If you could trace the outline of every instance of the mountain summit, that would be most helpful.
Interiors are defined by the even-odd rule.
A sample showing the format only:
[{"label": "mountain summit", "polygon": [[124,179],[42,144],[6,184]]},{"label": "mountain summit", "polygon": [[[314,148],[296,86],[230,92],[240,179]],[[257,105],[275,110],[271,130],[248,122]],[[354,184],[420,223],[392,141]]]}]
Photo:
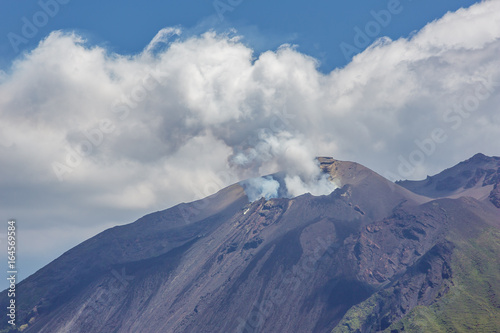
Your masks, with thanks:
[{"label": "mountain summit", "polygon": [[[242,186],[234,184],[207,198],[147,215],[133,223],[107,230],[73,248],[19,284],[18,316],[25,332],[71,333],[110,332],[423,332],[457,331],[500,332],[500,158],[478,155],[426,180],[393,183],[360,164],[323,157],[318,158],[321,168],[339,188],[327,195],[317,196],[306,194],[292,198],[261,199],[250,202]],[[6,307],[4,290],[1,306]],[[9,330],[5,317],[2,328]]]}]

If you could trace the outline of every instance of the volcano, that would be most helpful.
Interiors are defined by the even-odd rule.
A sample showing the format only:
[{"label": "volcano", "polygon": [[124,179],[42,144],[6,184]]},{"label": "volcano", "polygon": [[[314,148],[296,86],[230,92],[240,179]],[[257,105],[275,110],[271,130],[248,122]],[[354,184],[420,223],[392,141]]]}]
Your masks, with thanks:
[{"label": "volcano", "polygon": [[[425,180],[392,182],[360,164],[323,157],[318,158],[320,167],[339,188],[327,195],[317,196],[306,194],[291,198],[260,199],[250,203],[242,185],[234,184],[202,200],[183,204],[144,216],[133,223],[109,229],[73,248],[17,285],[18,321],[24,332],[70,333],[181,332],[191,333],[213,332],[500,332],[500,158],[478,155]],[[2,332],[9,332],[8,318],[3,318]],[[8,299],[4,290],[0,299],[5,310]]]}]

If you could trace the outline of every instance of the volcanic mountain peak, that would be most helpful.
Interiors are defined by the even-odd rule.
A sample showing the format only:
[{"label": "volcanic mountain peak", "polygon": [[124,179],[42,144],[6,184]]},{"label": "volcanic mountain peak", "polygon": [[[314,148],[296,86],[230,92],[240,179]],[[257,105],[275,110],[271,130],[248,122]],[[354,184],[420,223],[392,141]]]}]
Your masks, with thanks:
[{"label": "volcanic mountain peak", "polygon": [[340,187],[347,184],[356,185],[363,181],[367,177],[372,176],[376,176],[377,174],[365,167],[355,162],[344,161],[336,160],[331,157],[318,157],[317,159],[320,164],[320,168],[326,173],[330,174],[332,181],[337,183]]},{"label": "volcanic mountain peak", "polygon": [[[315,196],[308,194],[290,198],[260,199],[250,202],[239,184],[232,185],[205,199],[147,215],[134,223],[109,229],[75,247],[19,284],[17,288],[18,322],[26,326],[25,332],[49,333],[208,332],[352,332],[465,331],[472,326],[486,332],[500,332],[500,215],[491,200],[478,200],[472,197],[434,199],[418,195],[387,180],[360,164],[319,157],[320,166],[340,187],[328,195]],[[472,171],[464,187],[471,182],[471,188],[498,180],[492,171],[497,162],[478,156],[431,178],[436,182]],[[408,182],[417,189],[439,191],[425,182]],[[486,170],[475,183],[473,170]],[[0,307],[7,307],[5,290],[0,299]],[[6,318],[2,326],[8,331]]]}]

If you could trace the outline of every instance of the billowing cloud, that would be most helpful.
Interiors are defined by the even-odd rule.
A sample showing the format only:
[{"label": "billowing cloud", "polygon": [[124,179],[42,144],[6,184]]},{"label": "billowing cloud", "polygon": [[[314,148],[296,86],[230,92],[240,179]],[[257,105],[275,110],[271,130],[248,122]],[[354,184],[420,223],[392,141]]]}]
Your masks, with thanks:
[{"label": "billowing cloud", "polygon": [[[112,53],[102,47],[90,45],[75,33],[53,32],[35,49],[16,60],[6,72],[0,72],[0,185],[3,189],[0,204],[5,216],[16,217],[27,230],[60,225],[72,226],[82,235],[108,225],[130,222],[144,213],[206,196],[229,184],[283,170],[289,174],[285,185],[295,194],[306,191],[327,192],[314,160],[318,155],[359,162],[392,179],[424,177],[480,152],[497,156],[500,130],[500,95],[500,1],[485,1],[432,22],[411,37],[392,40],[381,38],[345,66],[326,74],[318,71],[318,61],[285,44],[277,50],[256,54],[233,33],[221,34],[210,32],[197,36],[184,36],[178,28],[164,28],[140,54],[130,56]],[[25,255],[35,255],[44,236],[24,241]],[[276,183],[269,183],[265,193],[274,192]]]}]

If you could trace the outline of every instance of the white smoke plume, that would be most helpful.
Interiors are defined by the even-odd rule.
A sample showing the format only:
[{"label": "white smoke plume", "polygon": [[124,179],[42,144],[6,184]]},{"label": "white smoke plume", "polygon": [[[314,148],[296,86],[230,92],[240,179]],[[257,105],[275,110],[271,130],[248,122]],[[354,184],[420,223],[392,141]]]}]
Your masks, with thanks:
[{"label": "white smoke plume", "polygon": [[266,200],[279,197],[280,183],[271,176],[263,176],[265,177],[251,178],[240,183],[243,186],[248,197],[251,202],[255,201],[261,198],[265,198]]},{"label": "white smoke plume", "polygon": [[329,178],[330,176],[326,174],[319,174],[317,177],[305,182],[297,175],[293,176],[285,176],[285,183],[288,194],[288,197],[295,197],[305,193],[310,193],[316,196],[329,194],[334,191],[337,187]]},{"label": "white smoke plume", "polygon": [[282,177],[283,173],[261,177],[253,178],[240,182],[244,189],[248,197],[251,202],[264,198],[267,200],[274,198],[291,198],[299,196],[306,193],[309,193],[316,196],[327,195],[334,191],[338,187],[330,180],[330,176],[320,171],[316,176],[305,182],[299,175],[286,175]]},{"label": "white smoke plume", "polygon": [[278,168],[284,175],[280,180],[281,184],[270,176],[254,178],[241,182],[250,200],[254,201],[262,197],[267,199],[281,197],[291,198],[306,193],[310,193],[314,195],[325,195],[331,193],[336,187],[321,170],[314,154],[314,150],[309,142],[299,134],[294,135],[287,131],[281,131],[274,133],[267,131],[260,131],[254,145],[231,156],[232,166],[241,175],[258,175]]}]

